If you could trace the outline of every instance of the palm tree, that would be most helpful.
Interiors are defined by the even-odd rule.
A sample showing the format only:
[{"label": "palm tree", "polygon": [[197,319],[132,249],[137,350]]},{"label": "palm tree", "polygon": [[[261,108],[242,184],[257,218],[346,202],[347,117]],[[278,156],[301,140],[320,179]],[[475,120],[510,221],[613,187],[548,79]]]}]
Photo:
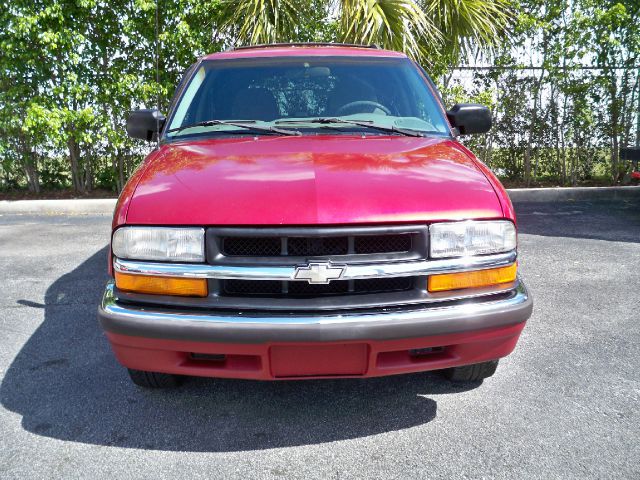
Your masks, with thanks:
[{"label": "palm tree", "polygon": [[427,16],[433,21],[446,40],[445,46],[446,53],[450,54],[455,57],[462,53],[469,53],[478,47],[492,49],[498,42],[504,38],[515,19],[513,12],[515,2],[508,0],[424,0],[423,7]]},{"label": "palm tree", "polygon": [[294,0],[228,0],[223,2],[222,9],[222,27],[241,43],[251,45],[256,44],[281,42],[296,38],[296,28],[301,2]]},{"label": "palm tree", "polygon": [[[503,38],[514,16],[509,12],[514,0],[357,0],[223,0],[220,26],[229,37],[242,44],[274,43],[309,39],[309,25],[320,20],[334,25],[334,29],[329,29],[331,38],[326,38],[326,29],[317,35],[317,40],[332,40],[351,43],[376,44],[384,48],[402,51],[418,61],[428,62],[428,55],[438,52],[453,57],[476,48],[489,49]],[[320,25],[314,25],[319,32]]]},{"label": "palm tree", "polygon": [[362,44],[376,44],[384,48],[401,51],[416,59],[423,59],[427,50],[425,45],[434,44],[441,44],[443,39],[439,30],[418,4],[410,0],[340,0],[340,18],[338,34],[340,41]]}]

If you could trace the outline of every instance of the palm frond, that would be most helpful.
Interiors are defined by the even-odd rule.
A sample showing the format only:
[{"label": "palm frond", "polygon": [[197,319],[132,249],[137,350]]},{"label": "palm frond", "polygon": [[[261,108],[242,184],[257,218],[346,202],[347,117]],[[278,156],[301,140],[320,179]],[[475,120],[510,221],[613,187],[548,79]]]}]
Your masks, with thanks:
[{"label": "palm frond", "polygon": [[513,0],[423,0],[423,7],[426,14],[435,24],[444,37],[447,50],[456,57],[462,52],[468,52],[474,48],[491,49],[506,37],[515,20]]},{"label": "palm frond", "polygon": [[296,34],[296,27],[299,5],[293,0],[224,0],[222,3],[221,28],[225,31],[237,42],[241,44],[254,44],[284,42],[294,39]]},{"label": "palm frond", "polygon": [[345,42],[367,44],[376,44],[384,48],[405,52],[409,56],[419,61],[425,60],[425,44],[440,44],[441,34],[419,5],[410,0],[340,0],[340,28],[339,32],[340,40]]}]

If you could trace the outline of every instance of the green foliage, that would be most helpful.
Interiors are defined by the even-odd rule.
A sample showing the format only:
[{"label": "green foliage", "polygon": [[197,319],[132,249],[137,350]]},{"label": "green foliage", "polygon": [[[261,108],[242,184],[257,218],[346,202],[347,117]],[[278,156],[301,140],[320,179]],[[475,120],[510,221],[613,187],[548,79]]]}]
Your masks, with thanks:
[{"label": "green foliage", "polygon": [[[294,0],[224,0],[222,14],[223,18],[221,25],[233,35],[248,44],[259,44],[285,42],[292,38],[296,38],[298,33],[297,22],[299,15],[298,8],[301,3]],[[300,12],[303,17],[305,12]]]},{"label": "green foliage", "polygon": [[513,12],[516,3],[511,0],[423,0],[422,4],[426,15],[430,19],[441,34],[443,42],[439,43],[428,43],[425,47],[429,57],[433,59],[432,71],[438,74],[444,74],[450,66],[458,63],[461,58],[468,58],[477,55],[480,50],[489,55],[502,43],[509,42],[510,30],[515,26],[516,18]]},{"label": "green foliage", "polygon": [[341,0],[340,30],[338,34],[341,41],[360,44],[376,44],[387,49],[402,51],[417,60],[426,61],[424,44],[441,44],[441,34],[422,8],[416,3],[410,0]]},{"label": "green foliage", "polygon": [[218,22],[225,34],[240,44],[254,44],[278,42],[318,40],[365,44],[375,44],[388,49],[402,51],[411,57],[423,63],[434,65],[438,63],[440,69],[449,62],[455,62],[461,54],[466,54],[479,47],[487,49],[495,45],[505,34],[513,19],[510,10],[513,0],[426,0],[417,2],[412,0],[315,0],[303,2],[288,0],[223,0],[222,16]]},{"label": "green foliage", "polygon": [[[141,107],[167,107],[181,73],[200,55],[237,44],[288,41],[337,41],[378,44],[386,48],[404,51],[427,67],[440,84],[447,104],[468,100],[488,105],[494,110],[495,127],[489,134],[463,140],[500,175],[528,183],[551,178],[564,185],[607,175],[615,183],[630,167],[618,158],[618,147],[639,143],[640,66],[640,4],[635,0],[418,0],[156,0],[14,0],[3,4],[0,16],[0,188],[73,188],[81,193],[98,187],[119,191],[149,146],[125,136],[125,119],[129,111]],[[490,68],[468,72],[464,81],[454,66],[482,64]]]},{"label": "green foliage", "polygon": [[509,45],[497,50],[490,70],[473,71],[473,89],[469,91],[469,79],[462,83],[445,76],[447,89],[453,91],[465,84],[469,95],[492,91],[496,127],[485,139],[477,138],[466,140],[492,168],[511,179],[522,179],[526,185],[545,178],[555,178],[558,184],[569,185],[588,180],[607,172],[611,182],[619,181],[630,167],[629,163],[621,162],[618,157],[619,148],[640,143],[640,47],[640,25],[637,21],[639,4],[633,1],[622,2],[586,0],[555,0],[549,1],[523,0]]}]

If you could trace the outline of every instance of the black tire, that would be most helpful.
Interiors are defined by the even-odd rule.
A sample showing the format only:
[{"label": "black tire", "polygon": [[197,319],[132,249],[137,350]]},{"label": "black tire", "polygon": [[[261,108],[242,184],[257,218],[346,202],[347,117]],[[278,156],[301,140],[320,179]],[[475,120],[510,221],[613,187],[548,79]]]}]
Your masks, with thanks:
[{"label": "black tire", "polygon": [[443,371],[444,376],[448,379],[455,382],[471,382],[480,381],[493,375],[497,368],[499,361],[497,360],[490,361],[481,363],[450,368]]},{"label": "black tire", "polygon": [[159,389],[160,388],[170,388],[177,387],[181,382],[181,377],[171,374],[128,369],[129,376],[134,383],[139,386],[145,388]]}]

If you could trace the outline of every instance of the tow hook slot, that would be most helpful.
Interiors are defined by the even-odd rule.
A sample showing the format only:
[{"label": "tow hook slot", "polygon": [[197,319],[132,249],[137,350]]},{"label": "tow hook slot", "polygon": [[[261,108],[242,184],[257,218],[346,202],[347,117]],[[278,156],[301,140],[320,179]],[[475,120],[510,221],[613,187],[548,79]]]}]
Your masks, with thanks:
[{"label": "tow hook slot", "polygon": [[412,357],[421,357],[443,352],[445,347],[440,346],[436,347],[427,347],[409,350],[409,355]]},{"label": "tow hook slot", "polygon": [[192,352],[189,357],[193,360],[202,361],[221,362],[227,359],[225,354],[216,354],[196,353]]}]

